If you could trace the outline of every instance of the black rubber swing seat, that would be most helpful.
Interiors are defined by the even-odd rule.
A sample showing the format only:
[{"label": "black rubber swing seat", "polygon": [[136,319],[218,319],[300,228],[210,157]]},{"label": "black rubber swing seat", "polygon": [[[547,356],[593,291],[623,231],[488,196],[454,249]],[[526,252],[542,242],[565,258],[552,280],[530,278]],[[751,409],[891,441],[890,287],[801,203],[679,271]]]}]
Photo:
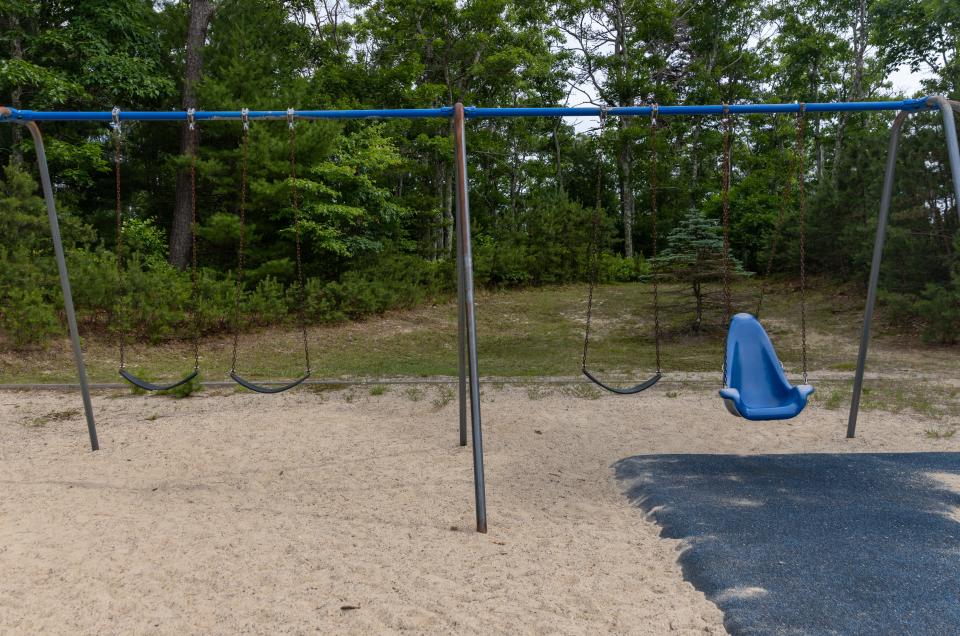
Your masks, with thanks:
[{"label": "black rubber swing seat", "polygon": [[231,372],[230,375],[233,380],[245,388],[252,391],[263,394],[276,394],[284,392],[293,388],[301,384],[311,376],[311,371],[287,384],[278,386],[266,386],[257,384],[244,379],[235,372]]},{"label": "black rubber swing seat", "polygon": [[606,390],[613,393],[623,395],[631,395],[639,393],[655,385],[661,379],[662,374],[658,372],[644,382],[631,387],[622,388],[610,386],[604,383],[594,376],[584,366],[581,371],[587,378],[597,385]]},{"label": "black rubber swing seat", "polygon": [[130,383],[144,390],[152,392],[167,391],[188,383],[198,376],[199,370],[195,370],[191,373],[178,381],[168,384],[155,384],[141,379],[128,372],[125,368],[121,368],[118,373]]}]

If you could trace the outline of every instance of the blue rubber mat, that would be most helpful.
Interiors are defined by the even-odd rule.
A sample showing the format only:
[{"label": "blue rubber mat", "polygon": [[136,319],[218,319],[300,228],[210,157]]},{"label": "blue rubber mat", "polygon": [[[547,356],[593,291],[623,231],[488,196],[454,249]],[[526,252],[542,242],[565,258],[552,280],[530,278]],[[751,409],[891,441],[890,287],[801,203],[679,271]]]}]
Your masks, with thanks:
[{"label": "blue rubber mat", "polygon": [[614,467],[630,499],[657,521],[664,537],[682,539],[689,543],[680,560],[686,578],[724,611],[726,628],[735,635],[796,635],[859,634],[960,635],[960,493],[932,475],[938,473],[960,477],[960,453],[913,453],[909,454],[813,454],[745,456],[716,455],[663,455],[630,457]]}]

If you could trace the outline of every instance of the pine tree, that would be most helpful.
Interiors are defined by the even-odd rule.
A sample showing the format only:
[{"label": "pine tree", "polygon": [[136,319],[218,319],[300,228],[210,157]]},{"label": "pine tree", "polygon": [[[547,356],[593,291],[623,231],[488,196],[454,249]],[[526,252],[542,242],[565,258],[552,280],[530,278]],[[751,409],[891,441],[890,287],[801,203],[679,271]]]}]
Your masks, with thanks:
[{"label": "pine tree", "polygon": [[[695,316],[693,330],[699,332],[704,325],[704,315],[711,309],[723,310],[723,301],[720,289],[724,276],[724,266],[722,230],[717,222],[704,216],[700,211],[695,209],[689,212],[669,234],[666,239],[667,247],[655,258],[650,261],[653,270],[661,281],[674,281],[688,286],[692,296],[692,306],[682,304],[682,310],[692,308]],[[730,255],[730,278],[748,276],[739,260]],[[711,288],[715,284],[718,289]]]}]

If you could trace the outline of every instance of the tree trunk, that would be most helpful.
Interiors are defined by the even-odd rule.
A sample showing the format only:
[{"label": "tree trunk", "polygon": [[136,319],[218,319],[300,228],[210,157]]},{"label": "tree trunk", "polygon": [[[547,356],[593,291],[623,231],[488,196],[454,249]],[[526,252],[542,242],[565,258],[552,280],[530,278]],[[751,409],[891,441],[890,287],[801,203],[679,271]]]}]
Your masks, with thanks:
[{"label": "tree trunk", "polygon": [[443,190],[444,201],[443,202],[443,252],[445,257],[451,257],[454,243],[453,236],[455,230],[454,213],[454,199],[453,192],[455,179],[454,174],[454,170],[446,169],[444,172],[445,176]]},{"label": "tree trunk", "polygon": [[624,256],[631,259],[634,253],[633,242],[633,221],[635,217],[635,199],[633,190],[632,167],[633,152],[632,145],[625,137],[624,131],[629,124],[629,117],[619,117],[619,124],[621,135],[620,147],[618,153],[618,165],[619,185],[624,233]]},{"label": "tree trunk", "polygon": [[[211,19],[216,7],[214,0],[192,0],[185,50],[186,67],[182,93],[182,106],[184,110],[197,107],[196,87],[202,76],[202,51]],[[182,168],[177,171],[175,205],[170,234],[169,257],[170,263],[183,270],[190,264],[192,244],[192,198],[190,172],[188,168]],[[192,133],[185,122],[181,128],[180,155],[192,157],[195,153],[195,147],[192,143]]]},{"label": "tree trunk", "polygon": [[561,151],[561,144],[559,136],[559,130],[562,120],[558,117],[553,132],[553,139],[554,145],[556,189],[557,193],[563,192],[562,160]]},{"label": "tree trunk", "polygon": [[700,175],[700,139],[702,127],[701,123],[703,119],[697,118],[695,123],[690,146],[691,148],[691,177],[690,200],[690,209],[696,208],[699,201]]},{"label": "tree trunk", "polygon": [[[10,57],[14,60],[22,60],[23,58],[19,19],[14,15],[9,16],[8,26],[10,31],[13,35],[11,42]],[[11,159],[14,165],[20,167],[23,163],[23,156],[20,146],[22,139],[22,128],[18,125],[12,125],[8,127],[11,133]],[[19,110],[22,106],[22,91],[19,85],[15,85],[11,92],[11,99],[10,106]]]},{"label": "tree trunk", "polygon": [[[851,86],[846,101],[856,102],[861,99],[863,92],[863,81],[865,66],[865,61],[869,30],[867,0],[860,0],[852,23],[852,42],[854,51],[853,72]],[[845,112],[840,115],[839,123],[836,134],[832,170],[832,178],[834,187],[838,185],[839,175],[839,161],[842,149],[845,130],[850,114]]]},{"label": "tree trunk", "polygon": [[437,198],[437,208],[436,227],[429,230],[432,237],[432,260],[440,260],[442,256],[445,256],[444,245],[444,211],[446,207],[445,190],[446,192],[446,172],[442,157],[436,154],[434,157],[435,164],[434,185]]},{"label": "tree trunk", "polygon": [[701,286],[699,282],[695,281],[692,284],[693,291],[695,298],[695,321],[694,328],[695,332],[699,333],[702,325],[703,303],[703,299]]},{"label": "tree trunk", "polygon": [[517,225],[518,210],[519,204],[520,178],[518,168],[519,160],[515,153],[515,149],[511,148],[510,163],[509,169],[510,173],[509,197],[510,201],[511,225],[511,230],[515,229]]}]

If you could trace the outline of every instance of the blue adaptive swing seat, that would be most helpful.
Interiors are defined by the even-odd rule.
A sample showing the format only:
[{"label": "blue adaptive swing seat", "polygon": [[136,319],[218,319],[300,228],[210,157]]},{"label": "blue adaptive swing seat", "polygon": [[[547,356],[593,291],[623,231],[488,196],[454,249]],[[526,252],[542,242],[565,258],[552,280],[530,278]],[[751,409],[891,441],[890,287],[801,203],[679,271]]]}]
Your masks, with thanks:
[{"label": "blue adaptive swing seat", "polygon": [[814,387],[807,384],[794,386],[789,383],[767,333],[755,317],[746,313],[739,313],[732,318],[728,333],[726,348],[726,369],[725,386],[719,393],[731,413],[749,420],[773,420],[793,418],[803,410]]}]

